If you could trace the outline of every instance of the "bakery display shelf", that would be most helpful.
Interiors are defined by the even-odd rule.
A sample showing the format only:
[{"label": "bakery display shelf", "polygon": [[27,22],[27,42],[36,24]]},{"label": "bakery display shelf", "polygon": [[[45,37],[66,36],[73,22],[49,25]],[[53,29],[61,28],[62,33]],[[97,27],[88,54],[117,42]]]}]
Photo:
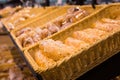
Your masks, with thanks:
[{"label": "bakery display shelf", "polygon": [[[16,45],[21,55],[21,54],[24,60],[25,60],[28,65],[32,73],[34,74],[34,76],[36,76],[38,80],[42,80],[42,76],[40,75],[39,70],[35,71],[36,69],[32,65],[34,63],[34,60],[31,57],[28,52],[27,52],[24,54],[23,51],[22,52],[12,35],[9,33],[10,36],[14,44]],[[104,57],[102,57],[101,59],[99,59],[100,60],[100,62],[99,61],[97,62],[96,60],[96,64],[92,64],[92,66],[91,65],[88,66],[88,68],[85,67],[85,68],[83,69],[83,72],[81,71],[79,76],[83,75],[85,73],[93,68],[112,56],[115,55],[116,52],[119,50],[115,51],[114,53],[112,52],[113,54],[110,55],[106,55],[107,57],[104,56]],[[114,6],[113,5],[101,10],[100,13],[104,14],[105,12],[107,12],[107,10],[108,8],[113,6],[113,7],[116,6],[115,4]],[[54,37],[55,35],[59,35],[60,33],[55,34],[52,37],[54,39]],[[73,78],[74,79],[74,78],[77,78],[76,76],[78,76],[78,74],[75,74],[74,78]],[[91,16],[88,17],[84,19],[85,20],[89,19],[89,17],[91,18]],[[102,13],[102,11],[106,10],[104,13]],[[59,38],[55,38],[55,40],[59,39]],[[31,60],[33,60],[33,61],[31,61],[29,60],[29,57]],[[97,13],[94,14],[96,17]],[[60,32],[64,32],[65,30],[62,31]],[[76,24],[71,25],[72,26]],[[27,48],[27,51],[29,48]],[[34,46],[37,45],[35,44]],[[84,22],[83,20],[82,22]],[[53,73],[51,72],[51,74]],[[79,23],[79,22],[76,22]],[[98,13],[98,14],[100,14]],[[108,16],[110,16],[108,15]],[[51,38],[51,36],[50,37]],[[113,37],[115,37],[113,36]],[[98,63],[99,62],[99,64]],[[95,65],[93,66],[93,65]],[[88,69],[88,68],[90,68]],[[84,71],[84,70],[86,70]],[[113,8],[114,9],[114,8]],[[115,14],[115,13],[114,13]],[[33,46],[32,46],[33,47]],[[33,62],[33,63],[32,62]],[[37,66],[38,67],[38,66]],[[86,72],[85,71],[86,71]]]},{"label": "bakery display shelf", "polygon": [[[56,64],[51,67],[48,68],[44,70],[40,67],[39,66],[34,59],[32,55],[32,53],[33,53],[35,48],[38,48],[39,44],[32,46],[26,50],[25,49],[24,55],[28,62],[32,67],[36,73],[40,74],[43,78],[44,79],[51,80],[71,80],[69,79],[73,80],[77,78],[93,68],[106,60],[114,55],[120,51],[120,30],[117,31],[113,33],[111,33],[107,36],[102,38],[102,40],[100,40],[94,44],[93,44],[85,49],[78,51],[73,55],[71,56],[69,56],[60,61],[56,62]],[[65,38],[70,36],[73,32],[77,30],[81,30],[89,27],[89,28],[93,26],[91,24],[95,22],[97,20],[99,20],[103,18],[116,18],[116,16],[119,16],[120,10],[120,4],[115,4],[117,5],[110,5],[104,8],[98,12],[94,13],[92,16],[85,17],[83,21],[79,22],[64,30],[49,37],[50,38],[52,38],[54,40],[61,40],[61,41],[65,40]],[[33,50],[33,52],[30,53],[31,50]],[[80,26],[85,26],[83,27],[78,27]],[[69,72],[71,72],[71,76],[70,74]],[[113,10],[115,11],[112,11]],[[55,74],[57,75],[54,75]]]},{"label": "bakery display shelf", "polygon": [[[89,5],[86,6],[66,6],[60,7],[46,15],[44,15],[44,16],[40,18],[40,17],[33,21],[29,23],[28,24],[18,28],[12,31],[11,30],[11,34],[13,38],[14,39],[21,50],[24,50],[28,47],[23,47],[18,39],[17,40],[16,34],[17,32],[25,28],[34,28],[38,27],[42,28],[46,27],[44,25],[49,22],[53,21],[60,16],[64,15],[67,11],[69,8],[74,7],[78,7],[84,10],[89,13],[88,17],[89,16],[93,13],[97,11],[97,12],[103,8],[107,6],[105,5],[100,5],[96,6],[96,9],[94,9]],[[81,21],[85,18],[78,20]],[[71,25],[73,24],[75,23],[71,23]],[[68,27],[70,26],[69,24]]]},{"label": "bakery display shelf", "polygon": [[15,40],[14,40],[12,35],[9,33],[10,36],[13,42],[17,47],[24,60],[25,60],[29,67],[31,71],[34,75],[36,77],[37,77],[38,80],[42,80],[42,78],[39,74],[34,71],[30,64],[26,59],[23,53],[23,51],[21,51],[21,50],[17,44],[16,44]]}]

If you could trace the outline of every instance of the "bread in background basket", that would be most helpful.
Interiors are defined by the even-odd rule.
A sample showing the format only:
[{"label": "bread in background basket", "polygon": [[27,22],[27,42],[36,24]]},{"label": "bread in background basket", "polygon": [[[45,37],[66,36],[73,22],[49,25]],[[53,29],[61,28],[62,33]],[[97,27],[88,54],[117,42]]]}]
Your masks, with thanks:
[{"label": "bread in background basket", "polygon": [[56,9],[57,7],[43,8],[37,8],[27,7],[25,8],[24,8],[18,12],[11,16],[3,20],[2,21],[5,26],[8,30],[9,31],[14,30],[14,29],[19,27],[17,26],[21,26],[29,22],[32,22],[30,21],[36,18],[36,17],[40,17],[44,14],[45,16],[46,12],[50,11],[49,12],[52,10]]}]

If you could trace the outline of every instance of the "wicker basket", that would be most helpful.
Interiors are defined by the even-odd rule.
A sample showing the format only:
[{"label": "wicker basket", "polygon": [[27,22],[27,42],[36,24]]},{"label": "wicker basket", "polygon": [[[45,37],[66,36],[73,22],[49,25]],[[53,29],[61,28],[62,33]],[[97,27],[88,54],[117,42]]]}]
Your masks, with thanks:
[{"label": "wicker basket", "polygon": [[[24,54],[26,58],[31,65],[35,71],[36,73],[40,74],[43,78],[43,80],[73,80],[80,76],[91,69],[98,65],[109,58],[114,55],[118,52],[120,51],[120,30],[119,30],[115,32],[110,34],[106,37],[101,40],[100,40],[94,44],[90,46],[85,49],[75,52],[75,54],[71,56],[64,58],[64,60],[56,62],[56,64],[49,68],[45,70],[42,70],[35,61],[33,56],[34,52],[33,53],[32,50],[34,51],[35,48],[38,48],[38,44],[37,44],[26,50],[25,50]],[[116,5],[110,5],[107,7],[99,11],[99,13],[97,12],[95,13],[91,16],[86,17],[84,20],[73,25],[67,29],[64,30],[57,33],[50,37],[48,38],[51,38],[55,40],[63,40],[75,31],[78,30],[76,31],[83,29],[90,27],[92,27],[92,25],[90,25],[96,21],[96,20],[100,20],[100,19],[105,17],[110,18],[115,18],[115,17],[120,15],[115,12],[119,12],[120,14],[120,5],[118,4]],[[77,27],[80,26],[82,27]],[[113,11],[114,9],[114,13]]]},{"label": "wicker basket", "polygon": [[[65,14],[66,13],[66,9],[67,10],[71,7],[73,6],[63,6],[65,7],[61,7],[56,10],[55,10],[47,15],[44,16],[31,23],[29,23],[29,24],[18,29],[12,31],[11,34],[13,38],[14,39],[21,50],[26,50],[24,49],[28,47],[25,47],[23,48],[20,43],[18,39],[16,37],[16,32],[26,27],[33,27],[34,28],[44,24],[48,22],[53,19],[55,19],[55,18],[60,16],[61,15]],[[97,6],[96,9],[94,9],[89,5],[90,6],[86,5],[88,6],[78,6],[81,8],[87,11],[88,13],[92,13],[101,9],[105,7],[106,6]],[[80,22],[82,20],[81,18]],[[54,15],[53,16],[53,14],[54,14]],[[41,20],[40,21],[40,19],[41,19]],[[44,27],[44,26],[43,25],[43,27]]]},{"label": "wicker basket", "polygon": [[[47,14],[47,13],[52,11],[53,10],[57,8],[58,7],[48,7],[46,8],[34,8],[30,9],[29,15],[30,13],[30,15],[35,14],[35,17],[33,18],[29,18],[24,21],[20,22],[19,22],[13,26],[15,26],[15,28],[16,28],[24,25],[29,22],[30,22],[38,17],[41,17],[43,15]],[[16,18],[13,20],[9,19],[13,17],[14,16],[11,16],[5,20],[2,20],[3,24],[4,24],[8,31],[10,31],[9,28],[8,22],[9,24],[11,21],[11,23],[15,21],[18,17],[14,17]],[[16,13],[19,14],[19,13],[20,12]],[[23,10],[24,12],[24,9]],[[22,10],[21,9],[21,11],[22,11]]]},{"label": "wicker basket", "polygon": [[[41,17],[37,17],[37,18],[29,22],[29,21],[25,25],[22,25],[22,26],[15,30],[19,30],[26,27],[34,27],[34,28],[39,26],[42,27],[42,25],[46,24],[48,22],[55,19],[56,18],[63,15],[63,14],[65,14],[68,9],[71,8],[72,6],[63,6],[63,7],[58,7],[57,9],[51,12],[48,14]],[[91,6],[88,6],[88,5],[87,6],[79,6],[81,8],[87,11],[89,13],[95,12],[97,10],[105,6],[97,6],[96,9],[93,9]],[[74,5],[73,5],[74,6]],[[53,15],[54,14],[54,15]]]}]

